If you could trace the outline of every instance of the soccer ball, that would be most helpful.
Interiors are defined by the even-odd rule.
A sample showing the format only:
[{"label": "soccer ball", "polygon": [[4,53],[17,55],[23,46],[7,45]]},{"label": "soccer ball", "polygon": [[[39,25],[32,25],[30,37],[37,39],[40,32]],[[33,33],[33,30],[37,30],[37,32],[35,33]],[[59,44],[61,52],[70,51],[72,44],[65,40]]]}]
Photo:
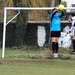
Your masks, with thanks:
[{"label": "soccer ball", "polygon": [[64,10],[64,5],[60,4],[58,7],[58,10]]}]

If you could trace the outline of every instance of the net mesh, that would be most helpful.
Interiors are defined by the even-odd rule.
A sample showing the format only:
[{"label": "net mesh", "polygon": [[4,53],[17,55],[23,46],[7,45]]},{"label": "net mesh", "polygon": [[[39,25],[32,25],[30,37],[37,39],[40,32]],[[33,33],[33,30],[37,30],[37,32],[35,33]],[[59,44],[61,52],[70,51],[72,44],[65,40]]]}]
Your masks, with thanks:
[{"label": "net mesh", "polygon": [[[51,12],[49,11],[41,11],[37,10],[39,11],[20,11],[20,13],[18,17],[13,20],[15,21],[13,21],[7,25],[6,34],[6,39],[5,44],[7,52],[6,53],[6,57],[27,57],[32,58],[30,57],[34,58],[41,58],[45,57],[45,53],[46,54],[49,56],[50,53],[51,55],[51,52],[49,48],[50,46],[50,33],[49,29],[50,27],[50,23],[49,14],[47,14]],[[9,13],[7,15],[8,19],[7,17],[7,21],[11,19],[17,12],[18,11],[9,11]],[[3,31],[2,26],[3,28],[3,23],[1,23],[0,28],[1,35],[0,36],[0,45],[2,45],[2,41]],[[65,25],[62,25],[62,29],[63,31],[63,26]],[[36,54],[36,56],[33,55]],[[16,54],[15,52],[16,50]],[[45,49],[46,48],[48,49]],[[38,56],[39,54],[39,57]]]}]

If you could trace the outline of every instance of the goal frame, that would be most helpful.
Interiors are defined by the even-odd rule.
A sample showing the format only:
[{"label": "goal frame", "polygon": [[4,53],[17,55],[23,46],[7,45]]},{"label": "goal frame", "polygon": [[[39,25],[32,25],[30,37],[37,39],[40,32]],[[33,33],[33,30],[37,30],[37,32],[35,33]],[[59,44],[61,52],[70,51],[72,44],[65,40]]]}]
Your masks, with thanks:
[{"label": "goal frame", "polygon": [[[2,50],[2,58],[4,58],[5,50],[5,43],[6,31],[6,26],[15,18],[20,14],[20,10],[53,10],[51,9],[55,8],[59,9],[56,7],[4,7],[4,17],[3,30],[3,37]],[[7,10],[18,10],[18,13],[11,19],[7,22],[6,20],[7,18]],[[66,7],[63,9],[67,10],[68,9],[73,9],[71,10],[75,9],[75,7]]]}]

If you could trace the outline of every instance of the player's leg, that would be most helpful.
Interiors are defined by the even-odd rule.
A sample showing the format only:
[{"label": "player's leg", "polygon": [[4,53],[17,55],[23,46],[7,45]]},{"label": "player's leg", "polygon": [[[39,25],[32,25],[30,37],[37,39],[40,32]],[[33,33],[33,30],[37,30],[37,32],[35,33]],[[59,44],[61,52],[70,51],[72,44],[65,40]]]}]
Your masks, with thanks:
[{"label": "player's leg", "polygon": [[73,47],[73,51],[71,52],[75,53],[75,36],[74,36],[72,41]]},{"label": "player's leg", "polygon": [[54,57],[58,57],[58,41],[57,43],[58,39],[57,37],[53,37],[52,40],[52,49],[54,56]]},{"label": "player's leg", "polygon": [[56,45],[55,39],[57,38],[53,37],[52,38],[52,49],[53,53],[57,52],[55,51]]}]

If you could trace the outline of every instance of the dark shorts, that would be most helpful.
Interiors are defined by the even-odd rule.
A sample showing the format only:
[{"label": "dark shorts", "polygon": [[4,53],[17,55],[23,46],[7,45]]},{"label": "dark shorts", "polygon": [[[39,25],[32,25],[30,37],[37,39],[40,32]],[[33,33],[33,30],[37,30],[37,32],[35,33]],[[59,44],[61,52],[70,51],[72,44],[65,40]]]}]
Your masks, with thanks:
[{"label": "dark shorts", "polygon": [[59,31],[51,31],[51,37],[60,37],[61,36],[61,32]]}]

